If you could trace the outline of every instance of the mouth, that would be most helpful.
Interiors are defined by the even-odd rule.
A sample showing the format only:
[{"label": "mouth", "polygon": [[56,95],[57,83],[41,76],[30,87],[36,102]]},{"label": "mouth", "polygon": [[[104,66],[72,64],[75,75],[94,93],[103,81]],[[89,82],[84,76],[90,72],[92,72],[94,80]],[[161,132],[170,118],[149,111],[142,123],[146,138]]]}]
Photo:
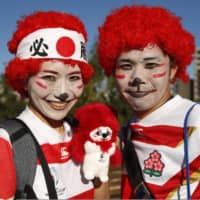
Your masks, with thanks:
[{"label": "mouth", "polygon": [[106,137],[102,137],[101,140],[103,141],[107,141],[109,139]]},{"label": "mouth", "polygon": [[69,104],[71,102],[76,99],[72,99],[70,100],[69,100],[65,102],[60,102],[52,101],[48,101],[49,104],[52,109],[53,107],[53,109],[58,111],[61,110],[65,110],[66,108]]},{"label": "mouth", "polygon": [[49,102],[49,104],[51,107],[52,108],[55,110],[64,110],[66,108],[67,104],[66,102]]},{"label": "mouth", "polygon": [[151,93],[155,92],[157,90],[143,91],[138,91],[126,90],[124,91],[132,97],[137,98],[141,98],[146,96],[150,94]]}]

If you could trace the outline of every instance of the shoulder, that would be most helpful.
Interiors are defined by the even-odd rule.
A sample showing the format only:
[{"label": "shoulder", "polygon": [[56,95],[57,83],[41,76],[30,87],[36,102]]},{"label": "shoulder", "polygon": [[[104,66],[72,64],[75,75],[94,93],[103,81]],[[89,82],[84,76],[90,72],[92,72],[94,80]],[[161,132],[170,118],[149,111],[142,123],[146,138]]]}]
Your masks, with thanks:
[{"label": "shoulder", "polygon": [[184,120],[187,116],[188,120],[188,125],[192,126],[196,126],[200,127],[200,103],[196,102],[193,101],[189,99],[183,98],[179,96],[178,99],[179,97],[179,103],[180,101],[179,108],[178,106],[177,111],[180,111],[178,112],[183,114],[182,115],[184,118]]},{"label": "shoulder", "polygon": [[174,107],[174,113],[175,111],[177,112],[183,116],[187,114],[189,111],[191,115],[193,115],[200,114],[200,103],[195,102],[189,99],[181,97],[181,96],[178,95],[174,97],[173,106],[172,105],[170,106]]},{"label": "shoulder", "polygon": [[192,126],[200,127],[200,104],[198,103],[193,103],[193,105],[190,105],[192,106],[188,109],[188,113],[190,111],[188,118],[188,123]]}]

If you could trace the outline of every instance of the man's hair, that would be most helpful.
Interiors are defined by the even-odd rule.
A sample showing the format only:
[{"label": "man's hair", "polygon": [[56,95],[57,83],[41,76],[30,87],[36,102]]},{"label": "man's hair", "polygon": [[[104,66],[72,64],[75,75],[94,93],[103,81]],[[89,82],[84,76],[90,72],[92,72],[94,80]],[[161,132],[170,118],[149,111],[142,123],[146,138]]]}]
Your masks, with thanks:
[{"label": "man's hair", "polygon": [[[18,20],[17,25],[17,29],[14,33],[10,41],[8,41],[8,48],[11,53],[16,54],[18,46],[20,42],[24,37],[33,32],[39,29],[48,28],[62,28],[75,31],[82,34],[87,42],[87,33],[83,24],[78,17],[67,13],[58,12],[54,11],[38,11],[26,16],[25,16]],[[5,71],[5,75],[8,86],[9,85],[15,90],[20,93],[22,97],[27,97],[27,92],[25,88],[29,77],[35,75],[40,69],[41,63],[45,61],[52,60],[52,58],[38,59],[31,58],[27,59],[21,59],[16,57],[10,61],[7,65]],[[80,61],[69,59],[58,59],[66,64],[75,65],[76,64],[80,67],[83,78],[84,83],[88,83],[93,73],[93,68],[88,64]]]},{"label": "man's hair", "polygon": [[194,38],[191,33],[184,29],[181,23],[181,18],[175,15],[167,9],[160,7],[155,7],[142,5],[140,6],[125,6],[117,9],[111,12],[111,14],[106,17],[105,21],[101,27],[99,27],[99,34],[98,45],[97,49],[99,61],[101,65],[104,69],[107,75],[112,75],[117,59],[123,51],[127,51],[133,49],[142,49],[149,44],[156,45],[161,48],[162,51],[169,56],[173,65],[178,65],[178,70],[176,76],[184,81],[188,81],[188,75],[186,70],[187,66],[191,63],[195,49],[195,45]]}]

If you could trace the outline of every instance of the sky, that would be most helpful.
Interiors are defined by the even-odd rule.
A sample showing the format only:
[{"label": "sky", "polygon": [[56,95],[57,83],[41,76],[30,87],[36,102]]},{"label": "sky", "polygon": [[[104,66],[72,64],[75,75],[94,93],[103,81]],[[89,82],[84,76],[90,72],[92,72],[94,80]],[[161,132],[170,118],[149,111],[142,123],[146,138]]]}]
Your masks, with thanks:
[{"label": "sky", "polygon": [[[104,22],[105,16],[109,14],[113,9],[120,7],[124,5],[141,4],[162,6],[168,8],[174,13],[182,18],[182,22],[184,27],[194,35],[195,39],[196,47],[200,47],[200,1],[198,0],[5,0],[0,7],[0,22],[1,26],[0,31],[0,74],[4,72],[5,65],[8,61],[14,57],[14,55],[12,55],[8,52],[7,45],[8,40],[11,38],[12,34],[16,29],[16,21],[21,17],[29,14],[35,11],[43,10],[44,11],[52,10],[70,13],[77,16],[82,20],[85,25],[86,29],[88,33],[88,42],[87,47],[90,52],[98,36],[98,27]],[[193,77],[193,63],[189,66],[189,70],[190,77]]]}]

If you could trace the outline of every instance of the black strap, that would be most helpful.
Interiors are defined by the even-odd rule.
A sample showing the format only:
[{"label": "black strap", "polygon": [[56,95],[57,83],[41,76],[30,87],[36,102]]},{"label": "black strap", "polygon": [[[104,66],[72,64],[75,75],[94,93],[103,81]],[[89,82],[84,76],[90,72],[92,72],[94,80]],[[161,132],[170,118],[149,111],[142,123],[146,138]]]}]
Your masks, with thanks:
[{"label": "black strap", "polygon": [[122,135],[121,135],[123,143],[122,146],[122,152],[125,165],[128,175],[129,180],[134,190],[134,194],[137,199],[153,199],[153,197],[151,193],[149,191],[143,179],[143,177],[139,162],[134,146],[131,140],[131,136],[132,134],[130,129],[129,124],[128,125],[122,128]]},{"label": "black strap", "polygon": [[[23,121],[18,119],[19,122],[23,124],[23,125],[26,130],[26,132],[28,135],[29,133],[32,138],[35,144],[37,152],[38,157],[41,163],[42,168],[45,178],[46,183],[49,196],[50,199],[58,199],[54,183],[54,181],[51,175],[46,159],[41,149],[39,144],[34,136],[28,127]],[[13,139],[15,139],[20,136],[17,134],[16,134],[15,138],[11,138]]]},{"label": "black strap", "polygon": [[19,190],[16,191],[15,195],[14,200],[23,199],[37,199],[37,197],[34,191],[33,190],[32,186],[26,184],[23,191]]},{"label": "black strap", "polygon": [[33,135],[31,135],[36,145],[37,152],[39,160],[40,160],[43,171],[45,178],[46,183],[48,191],[48,192],[50,199],[58,199],[55,187],[53,178],[52,177],[46,160],[42,151],[41,150],[41,149],[37,141]]}]

